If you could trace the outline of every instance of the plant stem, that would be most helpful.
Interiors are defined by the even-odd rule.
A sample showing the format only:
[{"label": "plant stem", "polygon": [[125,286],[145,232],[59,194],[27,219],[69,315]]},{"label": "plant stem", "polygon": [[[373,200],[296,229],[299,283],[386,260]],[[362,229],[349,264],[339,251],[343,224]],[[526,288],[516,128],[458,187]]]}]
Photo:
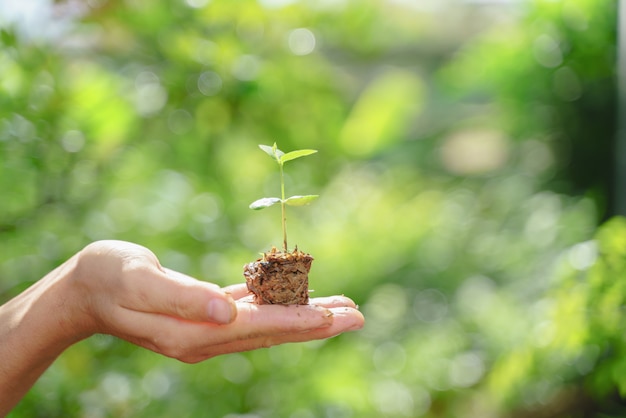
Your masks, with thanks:
[{"label": "plant stem", "polygon": [[283,168],[283,164],[279,163],[280,171],[281,193],[281,204],[282,220],[283,242],[283,249],[286,254],[288,252],[287,247],[286,219],[286,213],[285,194],[284,179]]}]

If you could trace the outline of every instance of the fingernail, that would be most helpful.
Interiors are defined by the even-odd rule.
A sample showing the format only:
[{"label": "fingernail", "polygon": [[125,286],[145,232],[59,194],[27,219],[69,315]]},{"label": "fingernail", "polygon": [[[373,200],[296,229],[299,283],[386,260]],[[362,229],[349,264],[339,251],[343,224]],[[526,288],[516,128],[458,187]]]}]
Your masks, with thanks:
[{"label": "fingernail", "polygon": [[223,299],[215,298],[209,301],[207,310],[208,316],[212,321],[221,324],[227,324],[232,322],[236,314],[236,308],[234,307],[234,303],[230,303],[229,301]]}]

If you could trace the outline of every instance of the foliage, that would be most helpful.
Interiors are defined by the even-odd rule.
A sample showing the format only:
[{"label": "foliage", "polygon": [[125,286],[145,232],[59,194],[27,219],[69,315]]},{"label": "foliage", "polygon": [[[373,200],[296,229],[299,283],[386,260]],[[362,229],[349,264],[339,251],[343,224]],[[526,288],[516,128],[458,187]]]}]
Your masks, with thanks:
[{"label": "foliage", "polygon": [[545,416],[545,409],[553,408],[551,399],[559,399],[558,408],[564,411],[581,409],[590,415],[602,408],[606,416],[624,416],[626,408],[618,402],[606,402],[603,400],[621,397],[626,393],[626,382],[623,371],[626,364],[626,348],[621,325],[626,294],[622,278],[626,273],[626,218],[616,216],[601,227],[594,239],[575,245],[564,254],[558,269],[557,283],[554,289],[546,294],[542,302],[542,309],[537,314],[533,327],[519,346],[499,359],[489,380],[489,385],[494,395],[504,403],[522,404],[530,416]]},{"label": "foliage", "polygon": [[283,167],[286,162],[309,155],[316,153],[317,150],[306,149],[302,150],[297,150],[286,153],[277,148],[275,142],[272,147],[265,145],[259,145],[260,148],[277,162],[280,172],[280,183],[281,197],[262,198],[249,205],[250,209],[259,210],[271,206],[277,203],[281,203],[283,240],[283,251],[288,252],[286,225],[286,206],[301,206],[306,205],[320,196],[316,195],[300,195],[288,197],[285,196],[285,189],[284,172]]},{"label": "foliage", "polygon": [[616,2],[605,0],[538,0],[483,6],[475,2],[339,1],[278,0],[88,1],[78,10],[70,3],[42,1],[30,19],[20,19],[20,2],[0,2],[0,294],[3,301],[27,287],[93,239],[113,238],[134,241],[153,249],[164,265],[221,285],[242,282],[241,264],[279,238],[269,213],[250,214],[245,206],[255,195],[271,195],[280,179],[252,148],[277,137],[284,149],[317,148],[326,158],[293,166],[283,181],[296,194],[314,187],[322,196],[290,222],[290,234],[305,241],[317,260],[309,278],[316,295],[344,293],[354,298],[366,316],[366,329],[327,341],[285,346],[216,358],[197,365],[184,365],[106,336],[95,336],[72,347],[50,368],[11,416],[181,417],[186,416],[377,417],[546,416],[560,406],[556,416],[621,416],[625,343],[619,331],[624,293],[622,281],[624,222],[618,217],[596,232],[598,222],[610,215],[612,141],[614,137]]}]

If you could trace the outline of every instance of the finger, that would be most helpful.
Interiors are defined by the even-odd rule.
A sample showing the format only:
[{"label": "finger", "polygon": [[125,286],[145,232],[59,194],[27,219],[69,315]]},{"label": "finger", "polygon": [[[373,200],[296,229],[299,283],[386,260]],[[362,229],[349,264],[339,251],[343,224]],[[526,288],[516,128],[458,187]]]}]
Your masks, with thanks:
[{"label": "finger", "polygon": [[235,284],[227,286],[221,289],[226,293],[229,293],[236,300],[243,298],[249,295],[250,293],[245,283],[237,283],[239,284]]},{"label": "finger", "polygon": [[227,325],[218,325],[207,322],[193,322],[171,317],[121,309],[112,313],[114,322],[120,325],[112,334],[170,357],[174,357],[183,360],[204,355],[210,347],[240,341],[290,334],[299,334],[319,328],[331,326],[334,321],[334,317],[330,310],[323,307],[304,305],[281,306],[277,305],[265,305],[261,306],[249,303],[237,303],[238,313],[235,321]]},{"label": "finger", "polygon": [[333,322],[331,326],[298,333],[289,333],[264,337],[260,337],[217,345],[211,347],[200,355],[186,359],[187,362],[195,363],[219,355],[238,352],[248,351],[288,343],[304,342],[331,338],[345,332],[353,331],[361,329],[364,324],[364,316],[356,309],[343,307],[330,309],[333,314]]},{"label": "finger", "polygon": [[333,295],[335,296],[319,297],[310,299],[309,304],[323,306],[328,308],[337,307],[344,307],[357,308],[357,306],[353,300],[343,295]]},{"label": "finger", "polygon": [[122,306],[131,310],[167,315],[194,321],[208,321],[220,324],[226,324],[232,322],[237,314],[236,306],[232,297],[214,284],[197,280],[173,270],[142,267],[132,273],[132,277],[129,281],[126,298]]},{"label": "finger", "polygon": [[333,316],[331,311],[325,307],[308,305],[257,305],[253,303],[241,302],[237,304],[238,313],[237,318],[233,324],[229,326],[220,327],[219,331],[231,334],[233,330],[238,330],[238,339],[246,339],[258,336],[271,335],[293,332],[301,332],[332,325]]}]

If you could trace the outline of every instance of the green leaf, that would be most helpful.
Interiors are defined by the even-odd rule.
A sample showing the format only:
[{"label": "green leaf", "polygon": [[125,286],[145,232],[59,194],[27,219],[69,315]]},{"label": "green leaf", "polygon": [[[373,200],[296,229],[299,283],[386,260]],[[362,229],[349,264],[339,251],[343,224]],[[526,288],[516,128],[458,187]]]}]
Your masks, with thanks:
[{"label": "green leaf", "polygon": [[261,149],[269,155],[269,156],[274,157],[274,152],[272,147],[271,146],[259,144],[259,148]]},{"label": "green leaf", "polygon": [[319,197],[319,195],[307,195],[303,196],[292,196],[286,199],[285,202],[287,205],[294,206],[303,206],[308,204]]},{"label": "green leaf", "polygon": [[249,205],[249,208],[255,210],[259,210],[273,205],[277,203],[281,202],[281,199],[276,197],[272,197],[268,198],[262,198],[257,200]]},{"label": "green leaf", "polygon": [[298,150],[287,153],[281,156],[279,161],[282,165],[283,164],[288,161],[298,158],[313,154],[318,152],[317,150],[309,149],[304,149],[302,150]]},{"label": "green leaf", "polygon": [[260,149],[261,149],[271,157],[277,161],[277,162],[281,163],[280,159],[284,154],[284,152],[277,148],[276,142],[275,144],[274,142],[273,146],[271,146],[259,144]]}]

